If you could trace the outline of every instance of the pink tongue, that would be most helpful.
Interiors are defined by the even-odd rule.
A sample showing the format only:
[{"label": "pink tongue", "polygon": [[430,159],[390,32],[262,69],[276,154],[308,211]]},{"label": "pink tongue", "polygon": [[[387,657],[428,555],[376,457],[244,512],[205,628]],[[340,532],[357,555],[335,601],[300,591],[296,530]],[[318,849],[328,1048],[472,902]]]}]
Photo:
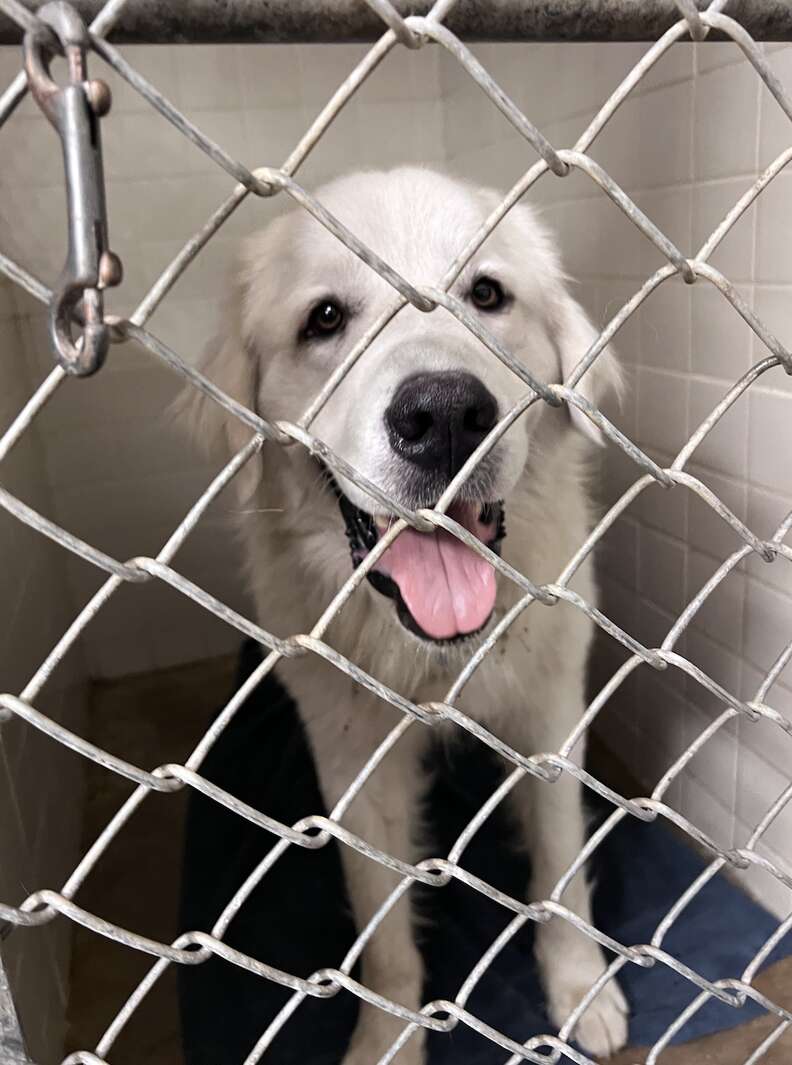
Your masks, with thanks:
[{"label": "pink tongue", "polygon": [[[496,577],[494,568],[475,552],[445,530],[423,534],[408,528],[403,531],[381,557],[376,568],[394,580],[412,617],[428,636],[435,639],[444,639],[476,631],[484,625],[493,610],[496,596]],[[449,515],[481,539],[490,538],[494,529],[479,522],[471,505],[455,505],[449,509]]]}]

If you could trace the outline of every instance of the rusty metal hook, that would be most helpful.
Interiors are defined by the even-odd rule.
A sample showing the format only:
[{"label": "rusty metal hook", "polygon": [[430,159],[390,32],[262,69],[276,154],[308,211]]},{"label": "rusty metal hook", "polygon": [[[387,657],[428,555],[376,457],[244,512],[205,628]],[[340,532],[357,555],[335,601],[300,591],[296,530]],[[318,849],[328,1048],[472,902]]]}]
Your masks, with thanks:
[{"label": "rusty metal hook", "polygon": [[[54,0],[37,10],[38,24],[25,34],[23,48],[29,86],[38,105],[58,133],[62,145],[66,184],[69,234],[67,259],[50,303],[50,333],[60,366],[73,375],[84,376],[95,372],[103,363],[110,343],[110,328],[104,320],[102,289],[119,283],[123,273],[120,261],[109,249],[99,121],[110,109],[110,89],[103,81],[87,79],[86,53],[90,45],[89,33],[76,10],[63,0]],[[68,83],[62,87],[51,78],[49,67],[54,54],[64,54],[68,64]],[[72,332],[76,320],[81,321],[81,335],[75,341]]]}]

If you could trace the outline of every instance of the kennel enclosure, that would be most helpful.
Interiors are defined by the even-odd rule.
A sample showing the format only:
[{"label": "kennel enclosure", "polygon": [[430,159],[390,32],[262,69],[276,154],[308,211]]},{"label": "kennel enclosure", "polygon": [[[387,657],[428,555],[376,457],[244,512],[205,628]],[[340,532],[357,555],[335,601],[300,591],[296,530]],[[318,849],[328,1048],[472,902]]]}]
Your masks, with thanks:
[{"label": "kennel enclosure", "polygon": [[[508,939],[501,937],[463,984],[455,1001],[430,1003],[418,1014],[377,998],[349,975],[365,939],[415,880],[439,890],[452,879],[473,887],[462,858],[467,843],[519,778],[529,773],[547,783],[568,772],[613,805],[613,813],[581,854],[567,882],[621,819],[670,821],[711,857],[706,874],[692,883],[647,944],[614,942],[564,909],[562,883],[549,901],[498,900],[515,913],[510,937],[528,920],[564,919],[611,950],[610,979],[625,966],[666,965],[701,991],[649,1054],[653,1062],[685,1021],[712,997],[735,1007],[752,998],[779,1023],[748,1060],[758,1062],[787,1029],[792,1015],[753,987],[754,973],[789,929],[790,854],[782,832],[766,850],[764,839],[783,822],[792,788],[783,742],[792,729],[783,675],[792,651],[786,616],[789,512],[769,521],[792,491],[784,465],[785,376],[792,364],[778,312],[790,277],[777,236],[764,220],[747,243],[734,244],[743,219],[762,200],[782,212],[792,106],[788,73],[757,41],[788,40],[792,21],[784,3],[753,3],[574,3],[546,6],[460,4],[410,5],[411,15],[386,2],[310,5],[234,4],[219,23],[213,5],[191,4],[165,19],[162,5],[130,0],[71,7],[92,29],[84,44],[89,77],[104,77],[108,68],[168,123],[167,137],[185,137],[230,178],[229,190],[173,256],[133,309],[123,285],[106,293],[97,273],[92,287],[107,300],[108,363],[92,381],[69,380],[65,368],[45,369],[51,353],[38,333],[31,381],[15,382],[4,410],[3,469],[58,396],[103,387],[118,353],[132,343],[221,404],[251,430],[251,442],[199,489],[155,549],[114,555],[74,529],[51,504],[46,477],[33,467],[16,471],[0,499],[10,521],[26,527],[23,550],[42,537],[102,575],[104,583],[73,603],[53,555],[41,556],[57,594],[47,647],[0,704],[4,744],[11,728],[65,754],[52,770],[75,796],[80,786],[74,763],[85,757],[134,783],[135,791],[61,881],[10,885],[0,912],[8,936],[3,955],[19,950],[57,916],[155,958],[149,973],[110,1019],[98,1043],[69,1054],[68,1062],[113,1061],[113,1043],[166,968],[219,957],[293,990],[295,997],[250,1050],[249,1063],[262,1059],[304,999],[350,994],[388,1009],[405,1021],[404,1040],[419,1026],[443,1033],[460,1024],[477,1029],[514,1060],[589,1060],[571,1046],[575,1022],[600,988],[595,986],[558,1035],[533,1036],[522,1045],[488,1028],[466,1008],[467,997]],[[345,659],[323,640],[324,631],[377,559],[376,553],[352,574],[312,632],[278,639],[180,569],[179,552],[222,490],[262,447],[307,446],[399,515],[391,539],[407,524],[424,531],[441,526],[485,554],[444,511],[478,456],[462,470],[434,509],[412,514],[355,474],[311,432],[311,424],[339,380],[364,353],[375,332],[353,350],[296,424],[272,424],[217,391],[187,358],[146,325],[211,248],[242,203],[287,196],[309,212],[393,286],[395,303],[378,327],[409,303],[427,312],[443,306],[525,382],[527,398],[492,430],[487,449],[533,404],[575,405],[604,432],[612,462],[611,483],[622,488],[564,572],[544,586],[485,555],[524,594],[517,609],[501,621],[440,702],[418,707]],[[242,883],[211,931],[187,931],[174,942],[161,942],[83,909],[74,896],[142,802],[186,788],[194,789],[280,837],[255,876],[262,878],[289,846],[318,849],[335,840],[397,870],[403,880],[342,962],[305,980],[224,945],[223,932],[254,884]],[[442,52],[447,97],[484,102],[515,135],[504,152],[518,171],[504,200],[434,287],[402,277],[324,209],[300,178],[302,169],[370,79],[373,84],[397,52],[425,53]],[[124,586],[160,582],[239,633],[251,636],[269,653],[182,765],[138,766],[95,744],[81,731],[80,719],[47,695],[74,666],[72,651],[98,626]],[[201,777],[201,762],[249,693],[281,658],[317,653],[394,706],[394,734],[372,756],[335,811],[290,825],[276,821]],[[448,291],[461,268],[512,204],[551,185],[547,207],[601,236],[605,209],[629,226],[640,246],[623,274],[608,261],[607,247],[580,245],[592,288],[608,295],[600,337],[564,384],[536,380]],[[223,148],[229,123],[210,138],[109,41],[374,40],[281,162],[270,151],[253,170]],[[467,678],[524,609],[548,609],[560,599],[589,614],[608,639],[599,661],[612,667],[575,732],[559,752],[513,751],[453,706]],[[468,826],[451,853],[413,866],[378,852],[343,826],[343,812],[403,729],[430,727],[442,718],[505,758],[511,774]],[[531,38],[654,40],[634,56],[597,109],[577,103],[540,123],[500,86],[497,45],[481,63],[465,40]],[[727,867],[754,874],[753,890],[779,915],[778,929],[744,971],[712,981],[683,965],[662,946],[667,931],[710,877]],[[580,736],[628,689],[652,708],[677,706],[670,758],[655,775],[642,764],[647,794],[630,798],[587,772],[574,758]],[[751,106],[768,117],[769,147],[745,133],[735,112],[727,149],[707,124],[685,126],[680,108],[681,139],[652,152],[653,127],[639,145],[638,173],[628,173],[629,143],[615,122],[629,108],[633,136],[679,98],[688,80],[701,101],[737,85],[736,108],[752,86]],[[740,759],[754,725],[763,730],[772,796],[760,792],[729,824],[708,812],[682,774],[712,744]],[[611,337],[619,343],[646,308],[655,308],[655,321],[641,319],[636,416],[592,409],[574,388]],[[720,334],[685,359],[678,352],[715,318],[714,299],[749,336],[750,363],[740,354],[718,366]],[[614,573],[600,612],[569,587],[576,569],[601,542]],[[2,0],[0,40],[17,43],[23,31],[50,41],[45,12]],[[23,240],[0,264],[8,280],[47,307],[53,290],[32,271]],[[2,1040],[8,1060],[28,1060],[15,999],[2,976]],[[488,171],[492,144],[472,156],[469,125],[444,131],[447,160]],[[21,118],[27,76],[20,71],[2,97],[0,142]],[[626,753],[642,740],[627,699],[611,723]],[[23,739],[5,762],[12,804],[22,807]],[[677,151],[688,150],[695,171],[658,184],[655,173]],[[664,223],[669,189],[683,186],[690,201],[688,221]],[[691,39],[701,44],[690,73],[661,74]],[[760,626],[751,621],[748,583],[773,601]],[[66,251],[61,202],[46,241],[56,258]],[[744,61],[707,67],[715,35]],[[106,144],[115,121],[135,125],[112,107],[99,121]],[[123,207],[108,196],[109,250]],[[628,595],[655,603],[649,617],[631,615]],[[649,739],[672,725],[658,712],[644,725]],[[657,576],[630,552],[658,551]],[[128,276],[135,270],[133,241],[120,256]],[[571,207],[555,189],[577,180]],[[606,166],[596,150],[612,129]],[[90,421],[91,401],[77,400],[81,417]],[[733,792],[752,784],[735,770]],[[728,262],[712,265],[722,244],[729,252]],[[682,694],[666,685],[669,674],[682,681]],[[666,199],[642,206],[645,190]],[[10,300],[9,334],[20,318]],[[740,646],[728,631],[740,617]],[[685,418],[678,418],[683,377]],[[679,497],[692,500],[680,519]],[[638,95],[655,78],[655,94]],[[742,584],[739,608],[730,596]]]}]

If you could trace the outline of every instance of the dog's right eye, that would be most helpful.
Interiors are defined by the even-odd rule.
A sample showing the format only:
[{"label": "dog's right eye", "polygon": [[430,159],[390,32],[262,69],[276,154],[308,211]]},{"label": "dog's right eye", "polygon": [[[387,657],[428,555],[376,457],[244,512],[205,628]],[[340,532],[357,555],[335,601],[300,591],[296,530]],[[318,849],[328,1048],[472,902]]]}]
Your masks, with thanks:
[{"label": "dog's right eye", "polygon": [[345,317],[343,308],[333,300],[325,299],[316,304],[310,313],[302,335],[306,338],[326,337],[335,333],[344,325]]}]

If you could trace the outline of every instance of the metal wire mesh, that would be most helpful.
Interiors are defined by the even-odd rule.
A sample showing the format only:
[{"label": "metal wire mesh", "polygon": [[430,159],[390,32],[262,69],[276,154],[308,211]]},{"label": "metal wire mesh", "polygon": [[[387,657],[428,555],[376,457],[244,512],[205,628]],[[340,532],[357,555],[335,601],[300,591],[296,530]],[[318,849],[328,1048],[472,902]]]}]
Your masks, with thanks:
[{"label": "metal wire mesh", "polygon": [[[148,82],[105,40],[125,1],[111,0],[91,25],[91,46],[108,64],[181,132],[238,181],[237,187],[184,246],[129,317],[110,320],[116,342],[133,339],[250,429],[251,439],[216,476],[155,556],[117,560],[75,536],[0,487],[0,504],[12,515],[107,574],[107,581],[83,608],[20,693],[0,695],[0,723],[13,717],[137,785],[60,888],[36,890],[20,903],[0,903],[0,918],[27,936],[59,915],[156,960],[92,1049],[71,1053],[63,1064],[105,1063],[123,1028],[170,965],[200,965],[215,955],[294,992],[251,1050],[244,1065],[258,1063],[306,998],[330,998],[344,991],[403,1020],[403,1032],[380,1062],[390,1061],[419,1027],[445,1033],[462,1023],[509,1053],[508,1063],[567,1060],[593,1065],[572,1043],[576,1022],[603,987],[627,965],[664,965],[701,991],[655,1044],[646,1060],[656,1062],[676,1032],[712,998],[737,1008],[752,998],[779,1022],[746,1062],[757,1062],[792,1023],[792,1014],[753,986],[757,970],[792,926],[792,915],[782,922],[740,976],[711,980],[683,964],[663,944],[676,919],[722,868],[759,866],[791,889],[792,878],[756,850],[761,838],[792,796],[791,782],[740,849],[725,849],[663,800],[667,790],[696,752],[735,716],[763,719],[792,735],[792,724],[768,703],[771,688],[792,656],[792,642],[786,645],[750,702],[737,698],[675,649],[694,616],[735,567],[752,552],[777,565],[792,561],[792,550],[782,541],[792,525],[790,513],[767,542],[758,538],[705,484],[685,470],[690,455],[741,395],[768,370],[779,365],[792,374],[792,357],[708,259],[737,221],[791,158],[792,148],[779,155],[731,209],[693,257],[687,257],[586,152],[610,118],[677,40],[704,39],[712,28],[735,41],[790,120],[792,104],[760,49],[740,24],[721,12],[726,0],[714,0],[705,11],[679,0],[680,19],[647,52],[603,105],[571,149],[551,145],[457,37],[442,24],[454,0],[439,0],[426,17],[402,18],[387,0],[368,0],[387,28],[334,95],[282,165],[249,170],[201,132]],[[517,182],[434,286],[416,286],[379,258],[294,179],[299,166],[342,108],[393,47],[422,48],[432,41],[450,52],[534,149],[539,159]],[[326,381],[297,423],[268,421],[231,399],[146,329],[146,322],[182,274],[247,195],[291,197],[392,286],[395,300]],[[36,709],[37,698],[65,654],[123,582],[163,581],[267,649],[268,655],[227,704],[184,763],[137,767],[68,730]],[[581,170],[618,206],[667,260],[617,312],[562,385],[538,381],[448,291],[464,266],[508,211],[538,181],[562,179],[573,170]],[[334,390],[388,323],[409,303],[427,312],[443,306],[528,385],[526,397],[497,423],[432,509],[407,510],[354,470],[311,432],[312,423]],[[278,638],[181,575],[172,563],[177,552],[218,494],[261,449],[289,445],[305,448],[381,502],[399,518],[338,591],[310,632]],[[247,697],[281,658],[318,655],[401,712],[399,723],[371,755],[330,814],[283,825],[202,777],[201,763]],[[425,532],[440,526],[486,558],[522,594],[456,676],[443,701],[417,705],[335,650],[323,638],[329,625],[394,538],[408,525]],[[638,478],[600,520],[553,583],[538,585],[503,561],[445,513],[459,486],[508,428],[534,404],[575,405],[637,466]],[[576,386],[612,338],[652,292],[677,273],[690,284],[704,280],[717,288],[763,342],[769,353],[738,380],[690,437],[669,467],[661,468],[576,391]],[[159,942],[104,920],[72,900],[103,854],[151,792],[174,792],[188,786],[278,837],[278,842],[234,894],[210,931],[187,931],[171,943]],[[629,651],[629,657],[600,691],[558,751],[540,754],[514,750],[454,705],[467,681],[524,610],[551,606],[561,599],[573,605]],[[743,541],[685,607],[658,648],[645,646],[568,587],[574,574],[625,509],[652,483],[696,493]],[[398,873],[402,879],[359,935],[341,964],[303,978],[266,964],[224,943],[226,928],[256,886],[291,845],[315,851],[333,840]],[[343,825],[345,810],[405,731],[450,720],[511,763],[512,771],[464,830],[449,853],[412,864],[378,850]],[[514,913],[512,921],[467,976],[453,1001],[429,1001],[417,1012],[382,997],[349,975],[367,940],[416,880],[439,891],[454,879]],[[527,774],[551,785],[567,773],[612,803],[614,811],[592,836],[548,899],[530,903],[507,896],[467,872],[460,862],[469,841],[508,792]],[[610,697],[642,662],[657,670],[681,670],[719,699],[724,710],[678,758],[649,796],[626,798],[584,770],[570,756]],[[562,901],[564,888],[611,831],[628,815],[646,821],[665,817],[709,853],[712,861],[670,909],[648,943],[619,943],[569,910]],[[533,1037],[522,1045],[484,1023],[466,1008],[469,996],[500,952],[526,922],[552,918],[567,922],[611,951],[614,959],[558,1033]],[[1,463],[66,379],[58,367],[44,380],[0,439]],[[40,301],[49,302],[51,291],[23,267],[0,254],[0,270]],[[23,72],[0,99],[0,124],[10,116],[27,89]],[[28,30],[37,17],[14,0],[0,0],[0,9]]]}]

